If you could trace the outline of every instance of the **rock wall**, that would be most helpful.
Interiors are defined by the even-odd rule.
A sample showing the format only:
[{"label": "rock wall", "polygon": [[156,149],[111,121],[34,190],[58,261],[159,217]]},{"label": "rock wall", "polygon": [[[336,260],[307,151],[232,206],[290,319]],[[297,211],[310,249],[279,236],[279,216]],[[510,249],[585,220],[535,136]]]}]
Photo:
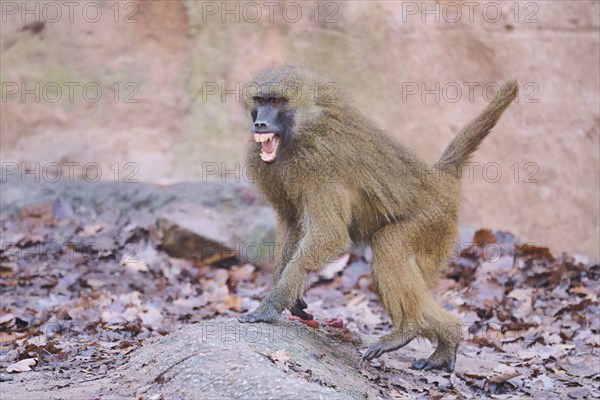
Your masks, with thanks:
[{"label": "rock wall", "polygon": [[483,107],[494,92],[495,83],[514,77],[521,82],[521,95],[473,158],[474,163],[464,183],[463,223],[507,229],[528,240],[560,249],[599,257],[599,84],[599,3],[595,1],[509,2],[334,2],[277,2],[267,5],[260,2],[184,2],[180,1],[78,2],[74,4],[43,2],[2,2],[2,79],[1,157],[5,173],[22,174],[22,180],[63,180],[77,177],[123,181],[134,179],[159,183],[193,180],[245,180],[241,151],[248,137],[247,122],[237,95],[254,70],[281,62],[305,65],[326,73],[371,119],[433,163],[459,129]]}]

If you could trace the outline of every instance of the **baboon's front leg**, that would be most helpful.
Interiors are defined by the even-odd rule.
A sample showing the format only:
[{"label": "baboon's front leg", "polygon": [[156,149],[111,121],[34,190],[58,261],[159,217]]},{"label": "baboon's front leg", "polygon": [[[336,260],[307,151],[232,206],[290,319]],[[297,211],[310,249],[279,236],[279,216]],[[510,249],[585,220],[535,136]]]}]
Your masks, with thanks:
[{"label": "baboon's front leg", "polygon": [[[298,244],[301,238],[300,230],[292,221],[288,221],[278,218],[276,233],[275,256],[275,263],[276,267],[273,274],[273,287],[277,284],[287,264],[293,256],[296,250]],[[314,316],[304,311],[307,307],[306,302],[300,297],[290,309],[291,314],[305,320],[311,320]]]},{"label": "baboon's front leg", "polygon": [[272,291],[263,301],[256,310],[243,316],[239,321],[244,322],[270,322],[276,320],[279,314],[285,309],[292,309],[298,306],[294,311],[302,311],[303,317],[312,317],[303,311],[305,304],[302,298],[309,272],[319,270],[328,262],[332,260],[349,246],[350,240],[347,227],[350,219],[350,210],[348,198],[344,196],[344,192],[326,193],[322,191],[308,191],[304,198],[306,203],[303,225],[305,231],[292,258],[288,261]]}]

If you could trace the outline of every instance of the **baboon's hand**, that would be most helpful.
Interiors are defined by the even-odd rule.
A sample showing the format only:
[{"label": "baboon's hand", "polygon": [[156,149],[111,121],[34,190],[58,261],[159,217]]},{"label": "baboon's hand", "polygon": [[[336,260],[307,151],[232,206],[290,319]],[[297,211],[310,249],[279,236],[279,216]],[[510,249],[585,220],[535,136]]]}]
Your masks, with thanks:
[{"label": "baboon's hand", "polygon": [[258,308],[254,311],[246,314],[238,319],[240,323],[269,322],[273,322],[277,320],[280,313],[275,307],[268,302],[262,302]]},{"label": "baboon's hand", "polygon": [[294,305],[290,310],[292,314],[293,315],[298,317],[302,319],[303,320],[311,320],[313,319],[313,315],[308,313],[303,310],[307,308],[307,304],[302,298],[298,298],[300,299],[297,299]]}]

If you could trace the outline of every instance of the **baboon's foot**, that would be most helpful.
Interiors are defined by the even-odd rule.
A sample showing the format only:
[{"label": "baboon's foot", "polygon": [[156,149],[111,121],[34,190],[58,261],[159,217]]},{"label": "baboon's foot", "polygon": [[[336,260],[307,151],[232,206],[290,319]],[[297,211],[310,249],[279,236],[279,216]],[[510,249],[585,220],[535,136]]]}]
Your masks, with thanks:
[{"label": "baboon's foot", "polygon": [[382,337],[377,343],[369,347],[362,358],[365,361],[369,361],[380,356],[386,352],[394,351],[406,345],[416,337],[416,333],[405,331],[396,331]]},{"label": "baboon's foot", "polygon": [[276,308],[268,303],[262,302],[256,310],[246,314],[239,318],[238,319],[239,322],[244,323],[269,322],[273,322],[277,320],[280,313]]},{"label": "baboon's foot", "polygon": [[414,361],[412,365],[413,368],[421,370],[439,369],[443,369],[449,372],[453,372],[455,365],[458,344],[453,345],[445,343],[440,343],[432,355],[427,359],[423,358]]},{"label": "baboon's foot", "polygon": [[300,298],[298,299],[297,299],[294,305],[290,310],[292,315],[296,316],[302,319],[303,320],[311,320],[313,319],[313,315],[308,313],[304,311],[307,307],[307,305],[305,301],[301,298]]}]

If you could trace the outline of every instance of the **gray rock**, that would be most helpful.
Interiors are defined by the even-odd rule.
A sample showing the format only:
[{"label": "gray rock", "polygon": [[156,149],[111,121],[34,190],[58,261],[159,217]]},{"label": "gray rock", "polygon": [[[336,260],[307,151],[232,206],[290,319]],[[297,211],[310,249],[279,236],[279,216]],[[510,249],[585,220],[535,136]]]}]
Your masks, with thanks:
[{"label": "gray rock", "polygon": [[[36,399],[49,397],[69,399],[90,398],[201,399],[358,399],[380,398],[376,385],[369,381],[370,374],[360,367],[360,356],[354,346],[328,337],[322,332],[289,321],[272,324],[241,324],[235,319],[218,319],[188,326],[170,335],[149,341],[141,348],[135,351],[126,363],[102,376],[86,379],[80,373],[68,377],[56,372],[30,372],[19,374],[17,379],[2,384],[3,398]],[[272,353],[284,354],[283,359]]]},{"label": "gray rock", "polygon": [[104,213],[115,213],[120,217],[157,224],[162,232],[161,247],[171,256],[191,259],[195,261],[224,259],[233,255],[241,261],[262,266],[272,264],[274,251],[274,212],[268,207],[250,184],[230,182],[184,183],[166,186],[142,183],[89,182],[83,181],[50,183],[46,182],[21,182],[16,176],[1,183],[0,211],[5,217],[17,212],[25,206],[37,204],[51,204],[55,217],[62,218],[80,214],[100,215]]},{"label": "gray rock", "polygon": [[[180,396],[184,398],[225,398],[274,399],[289,398],[316,399],[375,398],[376,394],[360,371],[360,356],[353,346],[332,339],[319,332],[297,323],[285,322],[274,324],[241,324],[235,319],[218,319],[188,326],[137,351],[126,366],[119,371],[125,379],[120,383],[128,386],[147,388],[142,394],[150,397],[160,392],[165,399]],[[280,349],[289,352],[289,361],[276,365],[269,356]]]}]

